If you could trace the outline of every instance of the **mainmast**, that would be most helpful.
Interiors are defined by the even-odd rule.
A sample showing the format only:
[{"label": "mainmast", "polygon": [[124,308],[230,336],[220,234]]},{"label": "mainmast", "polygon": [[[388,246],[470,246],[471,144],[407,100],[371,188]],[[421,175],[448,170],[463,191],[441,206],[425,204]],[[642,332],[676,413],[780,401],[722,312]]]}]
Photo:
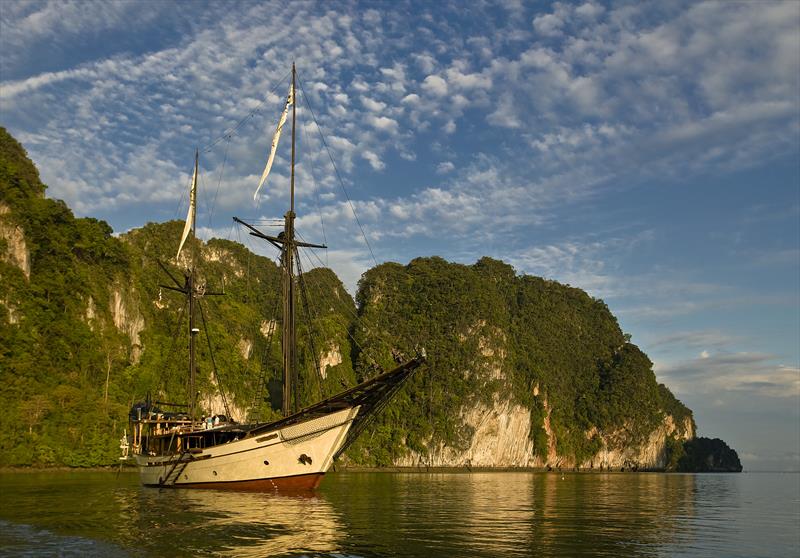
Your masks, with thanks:
[{"label": "mainmast", "polygon": [[291,88],[292,102],[291,160],[290,181],[290,209],[285,215],[284,241],[282,246],[283,288],[283,329],[282,334],[283,370],[283,396],[282,411],[284,416],[288,416],[297,409],[293,386],[295,382],[296,364],[296,351],[294,273],[294,254],[295,250],[294,227],[295,158],[296,90],[296,68],[293,62],[292,71],[292,84]]},{"label": "mainmast", "polygon": [[274,136],[269,157],[259,185],[254,195],[256,197],[259,190],[269,174],[283,126],[288,115],[288,105],[292,105],[292,138],[290,180],[290,209],[285,213],[284,231],[276,237],[265,234],[249,224],[236,217],[233,220],[250,229],[250,234],[269,242],[280,249],[282,274],[283,308],[282,333],[282,361],[283,366],[281,411],[285,417],[297,411],[298,400],[297,395],[297,363],[295,309],[295,284],[294,261],[299,247],[324,249],[328,246],[297,241],[295,237],[294,223],[296,215],[294,210],[296,134],[296,69],[293,62],[292,69],[292,81],[286,104]]}]

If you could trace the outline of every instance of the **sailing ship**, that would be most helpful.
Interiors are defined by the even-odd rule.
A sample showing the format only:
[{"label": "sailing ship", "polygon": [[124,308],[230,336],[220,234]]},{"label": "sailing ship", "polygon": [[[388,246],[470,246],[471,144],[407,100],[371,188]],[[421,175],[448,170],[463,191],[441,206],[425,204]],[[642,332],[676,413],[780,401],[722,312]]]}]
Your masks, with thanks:
[{"label": "sailing ship", "polygon": [[[258,186],[262,186],[271,168],[280,135],[290,107],[292,111],[290,187],[290,206],[284,217],[284,230],[276,236],[267,235],[252,225],[236,218],[253,235],[279,248],[282,273],[282,367],[281,406],[282,416],[277,421],[240,424],[223,415],[212,420],[199,418],[196,391],[195,339],[200,330],[195,326],[196,299],[201,293],[195,277],[194,257],[182,285],[162,266],[175,283],[165,287],[183,294],[188,299],[189,357],[188,405],[147,401],[134,405],[130,414],[130,436],[122,441],[123,459],[132,454],[139,469],[142,484],[153,487],[233,489],[244,490],[306,489],[316,488],[337,457],[348,448],[375,416],[425,361],[424,350],[411,359],[398,358],[398,365],[338,394],[300,410],[293,408],[297,403],[292,384],[297,374],[297,356],[295,319],[296,259],[299,247],[322,248],[326,246],[300,242],[295,235],[295,175],[296,71],[293,63],[290,90],[272,144],[267,164]],[[178,252],[195,229],[196,191],[199,156],[196,152],[188,213]]]}]

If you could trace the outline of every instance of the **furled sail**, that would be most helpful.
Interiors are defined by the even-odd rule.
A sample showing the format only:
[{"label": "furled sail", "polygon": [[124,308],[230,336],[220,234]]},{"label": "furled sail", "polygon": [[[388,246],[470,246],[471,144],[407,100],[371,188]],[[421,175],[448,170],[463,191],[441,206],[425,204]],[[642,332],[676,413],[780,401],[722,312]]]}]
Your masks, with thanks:
[{"label": "furled sail", "polygon": [[267,178],[272,166],[283,127],[287,118],[289,106],[294,103],[294,86],[293,83],[290,87],[286,102],[278,124],[272,140],[270,153],[268,159],[257,188],[254,194],[254,200],[257,199],[257,195]]},{"label": "furled sail", "polygon": [[196,208],[196,197],[197,175],[198,171],[197,154],[190,189],[190,199],[188,212],[184,229],[176,256],[176,262],[179,257],[182,248],[188,236],[194,225]]}]

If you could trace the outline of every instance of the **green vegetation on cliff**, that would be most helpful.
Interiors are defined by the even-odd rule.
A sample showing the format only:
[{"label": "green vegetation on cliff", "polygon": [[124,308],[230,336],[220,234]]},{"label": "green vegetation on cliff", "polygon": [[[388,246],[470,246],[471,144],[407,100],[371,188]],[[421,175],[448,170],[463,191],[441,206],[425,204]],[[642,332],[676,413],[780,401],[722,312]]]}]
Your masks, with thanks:
[{"label": "green vegetation on cliff", "polygon": [[356,445],[350,454],[353,459],[369,464],[387,465],[404,453],[406,447],[424,455],[431,447],[465,448],[473,434],[458,418],[462,409],[480,404],[491,405],[495,394],[509,393],[516,402],[531,409],[533,448],[542,459],[548,455],[548,437],[545,432],[546,419],[555,437],[557,454],[581,462],[596,453],[601,446],[600,435],[613,433],[622,444],[641,444],[668,412],[681,422],[692,415],[665,387],[657,384],[649,358],[627,339],[605,304],[580,290],[536,277],[517,276],[511,266],[485,257],[472,266],[453,264],[436,257],[415,259],[406,266],[390,263],[369,270],[362,279],[357,297],[362,323],[355,335],[361,349],[357,354],[357,369],[363,373],[374,361],[388,368],[391,364],[391,349],[397,347],[409,354],[423,344],[430,358],[426,373],[415,376],[405,395],[391,404],[372,432],[368,446]]},{"label": "green vegetation on cliff", "polygon": [[106,286],[116,274],[123,274],[130,264],[128,253],[123,244],[111,236],[112,230],[106,223],[92,219],[76,219],[64,202],[43,198],[45,187],[39,180],[38,173],[22,148],[4,129],[0,129],[0,222],[3,254],[16,253],[18,261],[29,262],[30,279],[24,265],[16,265],[7,258],[0,259],[0,365],[2,372],[0,391],[3,411],[0,415],[0,464],[42,464],[53,463],[80,466],[113,461],[116,451],[113,434],[126,411],[124,396],[111,390],[106,398],[105,381],[108,370],[121,368],[128,355],[119,349],[127,344],[115,328],[94,329],[86,316],[91,301],[98,306],[108,298]]},{"label": "green vegetation on cliff", "polygon": [[[602,437],[612,436],[622,444],[638,445],[670,414],[677,425],[693,424],[691,412],[654,378],[651,361],[624,334],[604,303],[577,289],[535,277],[517,275],[511,266],[486,257],[469,267],[434,257],[415,259],[405,266],[389,262],[369,270],[361,280],[355,302],[330,270],[314,269],[301,276],[311,300],[298,302],[301,381],[298,388],[302,405],[329,395],[394,366],[394,354],[426,349],[429,365],[408,384],[347,453],[351,462],[388,466],[411,450],[422,456],[441,447],[466,449],[474,433],[462,418],[465,410],[508,400],[530,410],[533,451],[545,462],[554,440],[556,453],[581,462],[598,452]],[[173,262],[183,223],[150,224],[116,238],[106,222],[74,216],[63,202],[44,198],[45,187],[21,146],[0,128],[0,406],[0,465],[58,465],[85,466],[115,463],[130,404],[150,394],[161,400],[186,401],[186,326],[180,319],[186,302],[181,295],[158,286],[172,282],[156,261],[168,262],[173,276],[182,283],[182,266]],[[214,239],[205,244],[195,240],[187,249],[197,254],[198,280],[209,291],[225,291],[225,296],[203,296],[200,328],[209,332],[210,344],[201,335],[198,354],[199,388],[205,401],[211,401],[223,386],[237,418],[273,416],[264,382],[279,376],[280,348],[276,327],[281,319],[279,270],[271,260],[253,254],[236,242]],[[214,376],[212,358],[220,370]]]},{"label": "green vegetation on cliff", "polygon": [[711,439],[703,437],[699,437],[686,441],[683,445],[683,452],[677,463],[676,470],[682,472],[742,472],[742,466],[736,451],[728,446],[725,442],[717,438]]},{"label": "green vegetation on cliff", "polygon": [[[173,277],[183,283],[182,269],[173,262],[183,223],[148,224],[117,239],[104,221],[76,218],[62,201],[43,198],[44,186],[22,147],[0,127],[0,407],[0,465],[53,465],[88,466],[115,463],[130,404],[151,394],[155,399],[186,402],[187,329],[184,297],[159,286],[173,284],[156,261],[168,262]],[[221,384],[238,419],[255,414],[266,420],[275,415],[268,403],[265,382],[279,375],[280,343],[273,326],[280,321],[279,270],[271,260],[257,256],[236,242],[214,239],[205,244],[195,241],[191,247],[198,255],[198,280],[209,291],[225,291],[225,296],[203,296],[198,326],[209,333],[210,345],[203,334],[198,345],[198,389],[206,396],[216,395]],[[355,383],[347,333],[356,307],[338,279],[329,270],[312,270],[302,278],[319,303],[312,310],[298,309],[301,370],[306,381],[299,383],[301,405]],[[317,361],[308,347],[309,331],[321,340],[317,353],[342,352],[341,362],[328,367],[324,381],[313,371]],[[30,263],[30,277],[11,253],[22,254]],[[213,375],[212,355],[220,372]]]}]

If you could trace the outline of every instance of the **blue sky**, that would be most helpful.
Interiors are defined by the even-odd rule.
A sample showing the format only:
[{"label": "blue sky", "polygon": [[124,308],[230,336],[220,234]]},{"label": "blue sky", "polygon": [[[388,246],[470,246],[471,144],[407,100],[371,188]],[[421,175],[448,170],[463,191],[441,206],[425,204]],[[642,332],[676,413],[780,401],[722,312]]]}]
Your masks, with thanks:
[{"label": "blue sky", "polygon": [[[486,254],[507,261],[521,273],[536,274],[580,287],[605,300],[624,328],[653,359],[657,376],[693,409],[702,435],[722,437],[738,450],[747,469],[800,469],[800,2],[644,2],[640,3],[454,2],[319,3],[7,1],[0,8],[0,122],[27,147],[53,197],[65,199],[77,214],[104,218],[119,232],[154,221],[183,217],[194,149],[201,148],[200,234],[247,240],[231,228],[231,216],[276,219],[286,210],[288,141],[283,140],[270,180],[256,204],[252,198],[288,86],[285,76],[295,59],[302,85],[298,171],[299,231],[308,240],[327,240],[332,249],[322,254],[352,290],[361,272],[374,264],[306,108],[312,106],[377,261],[401,261],[430,254],[469,264]],[[204,149],[244,117],[235,134]]]}]

